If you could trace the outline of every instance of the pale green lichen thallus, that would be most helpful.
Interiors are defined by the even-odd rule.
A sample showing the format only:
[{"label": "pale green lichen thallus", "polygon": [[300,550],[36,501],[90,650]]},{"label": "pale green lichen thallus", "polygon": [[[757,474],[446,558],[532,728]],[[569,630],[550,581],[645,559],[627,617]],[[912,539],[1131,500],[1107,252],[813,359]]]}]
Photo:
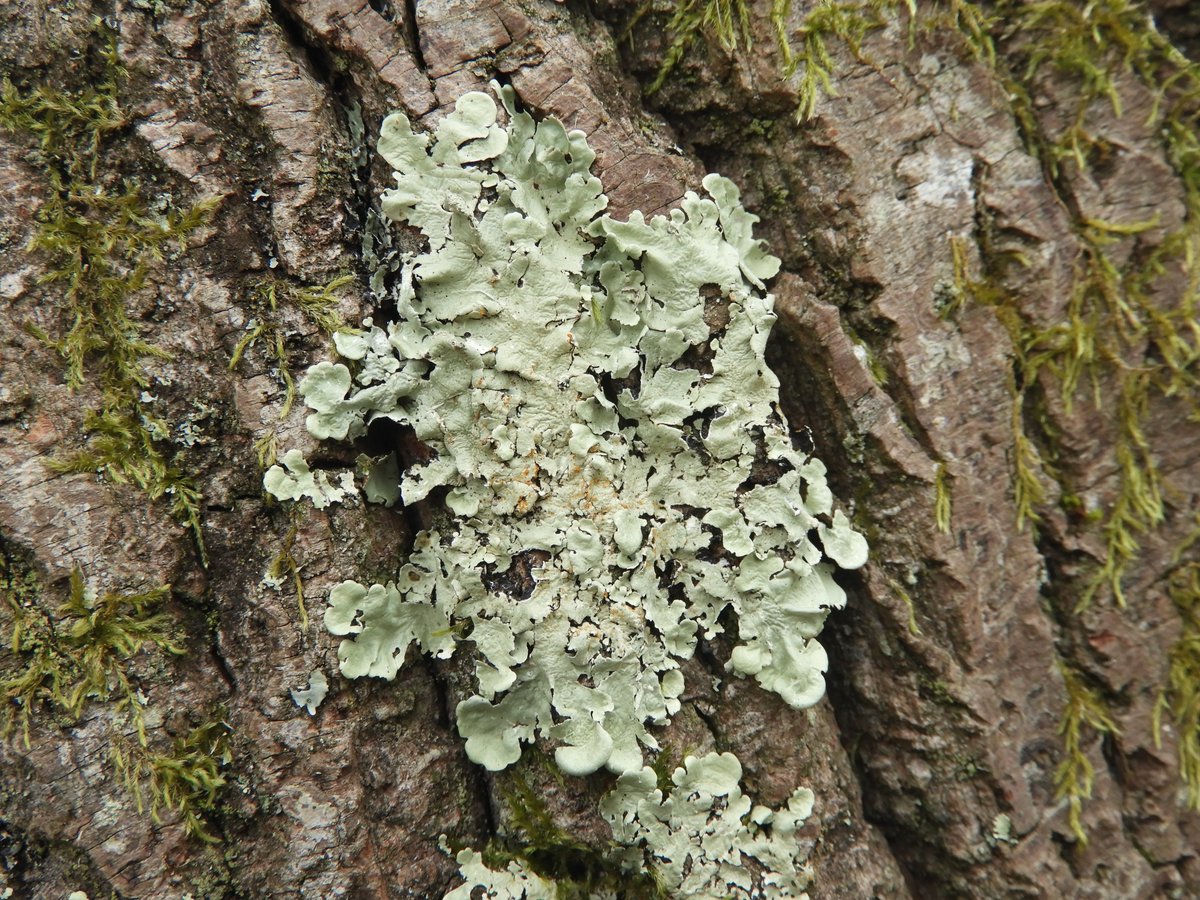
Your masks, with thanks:
[{"label": "pale green lichen thallus", "polygon": [[[332,590],[324,624],[343,640],[339,653],[343,675],[394,678],[411,644],[439,658],[466,649],[475,659],[476,692],[458,704],[455,716],[470,759],[494,771],[508,767],[538,736],[552,742],[560,769],[575,776],[606,768],[621,777],[603,807],[619,840],[634,848],[670,838],[681,852],[687,835],[670,837],[672,817],[724,797],[704,818],[726,819],[742,802],[738,761],[727,754],[685,760],[665,801],[642,754],[659,749],[652,730],[678,711],[685,682],[679,665],[735,615],[738,637],[727,667],[802,708],[821,699],[827,658],[816,638],[829,611],[845,603],[831,568],[863,565],[867,545],[834,506],[821,461],[795,450],[779,409],[778,380],[763,361],[775,314],[763,284],[780,266],[751,234],[756,217],[743,210],[735,184],[715,174],[703,179],[707,198],[690,193],[669,217],[611,219],[585,136],[517,110],[511,89],[500,89],[509,124],[499,124],[495,101],[480,92],[463,96],[432,137],[417,133],[401,113],[384,121],[378,150],[395,171],[396,185],[381,197],[384,215],[423,233],[428,248],[404,264],[394,291],[396,321],[334,336],[341,362],[316,364],[300,384],[313,436],[341,440],[360,438],[375,419],[409,425],[434,454],[400,474],[401,501],[409,505],[442,488],[454,523],[442,531],[423,531],[394,582],[365,586],[350,580]],[[811,806],[811,795],[800,791],[784,812],[758,807],[699,830],[735,827],[742,836],[706,864],[656,857],[667,885],[693,896],[726,896],[754,886],[738,860],[761,846],[759,889],[790,865],[788,897],[803,889],[792,832]],[[266,485],[324,500],[332,493],[285,456],[290,472],[268,472]],[[519,563],[530,572],[526,591],[503,575]]]}]

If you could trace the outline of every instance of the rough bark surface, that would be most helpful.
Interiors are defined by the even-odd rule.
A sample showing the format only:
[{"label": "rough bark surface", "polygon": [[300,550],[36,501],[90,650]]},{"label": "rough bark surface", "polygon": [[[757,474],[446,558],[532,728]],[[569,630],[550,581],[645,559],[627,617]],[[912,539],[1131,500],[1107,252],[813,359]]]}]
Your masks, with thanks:
[{"label": "rough bark surface", "polygon": [[[830,697],[804,713],[740,679],[708,688],[724,665],[720,645],[689,662],[687,703],[664,739],[691,752],[732,749],[745,764],[749,793],[771,806],[805,783],[819,799],[805,833],[813,844],[814,898],[1200,896],[1200,818],[1184,805],[1174,731],[1152,723],[1180,622],[1165,583],[1200,507],[1200,432],[1172,398],[1152,398],[1143,429],[1169,485],[1166,516],[1125,575],[1126,609],[1101,592],[1084,613],[1071,608],[1104,549],[1101,536],[1060,510],[1052,481],[1040,530],[1019,529],[1013,497],[1012,341],[993,307],[969,302],[950,320],[936,306],[956,277],[948,237],[987,227],[1029,261],[1008,287],[1024,318],[1048,324],[1063,319],[1081,251],[1073,220],[1158,221],[1112,251],[1130,255],[1184,222],[1184,190],[1145,114],[1152,96],[1129,72],[1117,77],[1125,115],[1095,106],[1113,150],[1102,171],[1064,173],[1054,184],[1026,148],[1002,80],[950,29],[908,33],[902,19],[870,32],[857,55],[833,43],[835,91],[810,122],[795,123],[796,91],[781,78],[766,6],[752,8],[754,49],[731,54],[702,39],[652,102],[642,98],[666,50],[665,11],[619,0],[590,5],[539,0],[222,0],[97,4],[12,0],[0,4],[0,58],[17,85],[80,86],[100,14],[116,29],[126,125],[107,140],[103,178],[137,177],[145,194],[185,206],[210,197],[220,202],[213,219],[190,236],[190,250],[154,266],[128,305],[148,340],[171,355],[146,361],[152,410],[174,426],[168,452],[202,490],[206,568],[190,532],[133,485],[47,469],[47,460],[84,444],[83,411],[98,404],[95,388],[67,389],[60,357],[25,327],[61,334],[65,303],[40,254],[25,251],[51,187],[31,160],[32,137],[0,129],[0,541],[36,573],[47,610],[63,600],[74,568],[102,592],[169,584],[185,655],[138,654],[128,668],[146,699],[149,746],[160,749],[214,715],[229,724],[231,754],[209,844],[187,837],[170,811],[141,814],[108,759],[122,713],[97,700],[76,721],[35,709],[27,745],[17,730],[0,747],[0,895],[122,897],[439,897],[455,884],[455,867],[437,837],[481,847],[511,820],[511,792],[466,759],[451,716],[466,669],[410,659],[393,683],[343,680],[320,614],[326,589],[341,579],[391,575],[430,512],[347,506],[294,514],[264,498],[253,444],[269,433],[321,463],[353,464],[308,437],[299,404],[281,419],[286,392],[263,340],[229,368],[264,277],[284,287],[320,284],[349,271],[340,309],[347,322],[370,314],[360,247],[370,205],[388,175],[354,135],[361,115],[367,143],[391,109],[431,126],[462,93],[502,79],[532,111],[587,131],[614,214],[665,211],[710,170],[736,179],[784,271],[772,285],[780,315],[771,350],[793,426],[809,430],[839,497],[870,537],[873,561],[845,582],[852,600],[827,626]],[[1082,815],[1090,843],[1076,841],[1055,784],[1067,695],[1056,660],[1065,657],[1106,699],[1118,731],[1082,734],[1097,780]],[[1082,401],[1069,411],[1048,383],[1043,407],[1065,469],[1091,509],[1112,504],[1118,485],[1111,418]],[[526,775],[559,825],[585,842],[606,837],[595,809],[605,778],[557,782],[532,765]],[[328,336],[284,301],[276,311],[293,373],[328,354]],[[1048,73],[1034,108],[1051,134],[1070,116],[1069,81]],[[305,629],[289,578],[276,590],[261,581],[286,544],[298,566],[311,619]],[[330,674],[331,694],[313,717],[291,701],[315,669]],[[1162,21],[1184,46],[1196,44],[1196,20],[1184,3],[1165,3]],[[953,500],[950,533],[938,531],[933,509],[940,466]],[[13,611],[0,603],[3,672],[24,663],[7,645]],[[1165,304],[1186,287],[1181,267],[1157,286]],[[797,30],[811,4],[796,0],[788,22]],[[995,837],[998,815],[1011,819],[1011,840]]]}]

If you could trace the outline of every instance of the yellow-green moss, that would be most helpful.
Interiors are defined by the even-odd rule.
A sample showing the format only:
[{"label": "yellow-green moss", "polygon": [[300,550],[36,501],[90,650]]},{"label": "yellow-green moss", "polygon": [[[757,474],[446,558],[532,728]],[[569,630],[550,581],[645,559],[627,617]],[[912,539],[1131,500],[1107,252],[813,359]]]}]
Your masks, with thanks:
[{"label": "yellow-green moss", "polygon": [[935,474],[935,522],[939,531],[949,534],[951,528],[952,500],[949,484],[949,477],[944,463],[938,463]]},{"label": "yellow-green moss", "polygon": [[[282,420],[290,412],[295,396],[295,382],[290,367],[285,344],[286,328],[281,317],[280,303],[285,302],[294,306],[316,327],[329,334],[344,329],[345,325],[338,311],[338,291],[354,281],[352,275],[341,275],[322,285],[295,285],[273,276],[259,280],[250,295],[250,304],[253,314],[246,331],[235,346],[229,362],[229,369],[234,371],[248,351],[261,341],[265,346],[267,355],[274,364],[276,373],[285,390],[285,399],[278,418]],[[277,457],[277,434],[273,428],[254,443],[258,466],[264,470],[275,464]]]},{"label": "yellow-green moss", "polygon": [[910,593],[895,579],[888,578],[888,583],[893,592],[901,602],[905,605],[908,615],[908,626],[910,633],[916,635],[922,633],[916,620],[915,605]]},{"label": "yellow-green moss", "polygon": [[3,560],[5,587],[3,594],[12,618],[8,646],[13,661],[0,684],[5,700],[5,732],[19,722],[28,747],[30,717],[43,702],[72,722],[77,721],[89,700],[110,701],[116,710],[125,712],[140,741],[145,742],[144,702],[125,669],[129,659],[146,648],[172,655],[182,654],[170,617],[159,608],[171,592],[166,585],[138,593],[93,595],[86,589],[80,570],[72,571],[68,599],[55,609],[47,609],[31,572],[10,556]]},{"label": "yellow-green moss", "polygon": [[1118,80],[1130,72],[1155,92],[1158,99],[1154,119],[1165,107],[1167,121],[1175,118],[1174,106],[1189,93],[1195,98],[1200,82],[1195,68],[1156,28],[1144,3],[1133,0],[1094,0],[1083,5],[1075,0],[1041,0],[1037,2],[1008,2],[997,5],[1006,22],[1006,34],[1013,36],[1023,59],[1023,69],[1017,76],[1022,85],[1030,85],[1044,68],[1051,67],[1076,86],[1074,120],[1056,140],[1047,145],[1050,152],[1046,160],[1054,168],[1065,158],[1071,158],[1080,169],[1086,168],[1093,153],[1104,152],[1105,138],[1094,133],[1089,124],[1094,100],[1106,100],[1117,117],[1123,113]]},{"label": "yellow-green moss", "polygon": [[148,357],[166,358],[169,354],[143,338],[139,325],[130,318],[127,304],[171,246],[185,251],[187,236],[210,217],[216,201],[204,201],[182,211],[170,209],[161,214],[152,213],[137,182],[114,178],[100,166],[107,138],[127,123],[118,99],[119,85],[125,74],[119,63],[114,34],[98,25],[102,40],[96,82],[74,92],[42,85],[22,92],[6,78],[0,87],[0,128],[35,138],[39,149],[30,158],[40,169],[49,191],[35,215],[36,229],[28,250],[40,252],[47,263],[39,282],[59,287],[65,304],[63,329],[56,337],[33,325],[28,329],[63,358],[68,386],[74,389],[89,381],[100,390],[102,405],[85,413],[83,428],[89,439],[86,449],[54,458],[50,467],[59,472],[101,472],[117,483],[133,482],[154,500],[169,495],[174,516],[193,530],[202,560],[206,557],[200,526],[201,496],[194,483],[172,462],[164,445],[169,433],[166,423],[144,408],[139,398],[149,382],[143,361]]},{"label": "yellow-green moss", "polygon": [[1178,569],[1170,581],[1170,594],[1183,622],[1183,632],[1170,652],[1168,680],[1156,706],[1154,728],[1157,743],[1161,740],[1162,714],[1169,713],[1174,722],[1178,744],[1177,754],[1182,778],[1187,788],[1187,804],[1194,809],[1200,809],[1200,564],[1192,562]]},{"label": "yellow-green moss", "polygon": [[[799,97],[795,116],[801,121],[813,117],[820,96],[834,94],[831,76],[833,65],[827,42],[833,38],[845,44],[860,59],[861,45],[868,32],[887,25],[887,14],[905,8],[914,17],[916,13],[915,0],[818,0],[794,35],[789,32],[787,20],[791,10],[791,0],[771,0],[769,14],[780,60],[780,78],[786,80],[800,73],[796,87]],[[653,93],[659,90],[699,36],[708,35],[729,53],[753,49],[749,0],[677,0],[667,28],[672,38],[656,76],[646,91]]]},{"label": "yellow-green moss", "polygon": [[[710,34],[729,52],[736,51],[741,43],[748,49],[752,46],[749,11],[745,0],[678,0],[667,26],[672,38],[655,79],[648,88],[648,94],[659,90],[668,76],[685,55],[697,37],[706,32]],[[790,0],[772,0],[776,5],[790,6]]]},{"label": "yellow-green moss", "polygon": [[[1046,377],[1056,383],[1068,415],[1087,384],[1090,404],[1104,412],[1102,386],[1117,396],[1109,417],[1114,433],[1113,459],[1118,475],[1117,494],[1100,524],[1106,551],[1094,575],[1082,586],[1076,605],[1086,607],[1101,587],[1108,586],[1119,606],[1126,603],[1121,581],[1128,566],[1139,557],[1142,536],[1164,522],[1163,480],[1144,430],[1149,402],[1154,395],[1183,399],[1193,416],[1200,412],[1200,328],[1196,321],[1196,262],[1190,249],[1183,261],[1191,268],[1185,292],[1176,305],[1164,310],[1156,304],[1150,292],[1166,268],[1165,258],[1179,249],[1179,238],[1170,238],[1147,255],[1119,265],[1109,253],[1116,240],[1138,237],[1156,226],[1154,221],[1119,224],[1087,219],[1078,225],[1081,250],[1071,294],[1062,321],[1038,329],[1022,317],[1014,300],[989,280],[970,278],[962,243],[951,240],[956,295],[992,307],[1012,339],[1015,372],[1012,380],[1014,493],[1019,527],[1038,522],[1047,497],[1041,474],[1060,481],[1061,475],[1028,435],[1026,406],[1042,388]],[[1048,420],[1042,419],[1043,432],[1053,429]],[[1075,494],[1063,483],[1064,493]]]},{"label": "yellow-green moss", "polygon": [[911,18],[916,16],[916,0],[853,0],[847,3],[836,0],[818,0],[806,17],[797,33],[798,45],[794,47],[788,42],[786,32],[777,26],[783,57],[782,77],[786,79],[799,72],[799,80],[796,86],[798,101],[796,112],[796,120],[806,120],[815,116],[817,103],[822,96],[835,94],[831,77],[833,66],[827,43],[831,38],[843,42],[857,58],[864,61],[861,50],[862,41],[871,31],[887,26],[889,15],[906,8]]},{"label": "yellow-green moss", "polygon": [[849,321],[843,320],[842,325],[845,332],[860,353],[862,360],[866,365],[874,380],[879,386],[884,387],[888,384],[889,378],[887,369],[883,361],[868,342]]},{"label": "yellow-green moss", "polygon": [[216,808],[220,790],[227,783],[222,770],[233,761],[228,739],[232,730],[220,713],[175,739],[169,753],[150,752],[144,744],[118,741],[114,745],[113,758],[127,788],[135,798],[140,813],[148,807],[154,822],[160,822],[159,808],[179,814],[182,827],[191,836],[208,843],[219,843],[219,839],[210,828],[207,819]]},{"label": "yellow-green moss", "polygon": [[[555,822],[539,792],[528,781],[523,767],[505,772],[498,780],[498,791],[511,824],[511,832],[502,838],[494,839],[482,853],[484,861],[489,868],[502,869],[512,860],[519,860],[532,872],[554,881],[560,900],[583,900],[602,895],[620,896],[632,900],[665,900],[667,893],[651,870],[625,871],[615,854],[621,848],[612,841],[598,847],[581,841]],[[539,752],[530,751],[531,761],[526,765],[536,765],[563,786],[562,774],[549,758]]]},{"label": "yellow-green moss", "polygon": [[1091,797],[1094,781],[1094,768],[1084,749],[1084,740],[1088,729],[1099,735],[1118,735],[1119,731],[1101,695],[1086,685],[1079,674],[1060,659],[1058,665],[1066,690],[1067,702],[1059,730],[1064,746],[1064,757],[1055,771],[1056,797],[1068,801],[1068,821],[1072,832],[1081,844],[1086,844],[1088,839],[1081,821],[1082,801]]},{"label": "yellow-green moss", "polygon": [[309,621],[305,602],[303,581],[300,575],[299,566],[292,552],[297,535],[302,514],[298,505],[292,503],[291,514],[291,524],[283,540],[279,551],[269,564],[266,574],[266,579],[273,584],[281,584],[285,579],[290,581],[296,594],[301,627],[304,632],[308,631]]},{"label": "yellow-green moss", "polygon": [[0,718],[0,734],[6,737],[18,726],[28,748],[31,722],[41,709],[68,725],[78,722],[89,702],[105,703],[114,714],[110,739],[110,757],[116,773],[143,811],[148,796],[150,811],[157,822],[160,807],[180,814],[186,832],[209,842],[216,840],[204,824],[204,816],[215,808],[216,792],[225,783],[220,771],[231,759],[225,738],[230,730],[220,719],[202,725],[176,741],[170,753],[156,751],[146,723],[146,699],[128,668],[134,657],[148,652],[168,657],[184,654],[173,618],[163,607],[171,592],[167,584],[139,592],[95,594],[87,589],[80,569],[72,571],[66,601],[51,608],[33,569],[18,555],[0,543],[0,601],[4,602],[1,620],[8,622],[7,647],[0,655],[0,694],[5,702]]},{"label": "yellow-green moss", "polygon": [[274,362],[278,376],[285,388],[285,401],[278,418],[283,419],[289,413],[295,397],[295,384],[289,366],[285,345],[285,327],[281,320],[279,306],[282,299],[300,310],[310,322],[323,331],[330,334],[345,327],[337,308],[339,301],[337,291],[354,281],[353,275],[341,275],[323,285],[311,286],[296,286],[274,277],[259,280],[249,300],[254,313],[245,335],[236,344],[229,363],[230,370],[235,369],[247,351],[262,339],[267,346],[267,353]]}]

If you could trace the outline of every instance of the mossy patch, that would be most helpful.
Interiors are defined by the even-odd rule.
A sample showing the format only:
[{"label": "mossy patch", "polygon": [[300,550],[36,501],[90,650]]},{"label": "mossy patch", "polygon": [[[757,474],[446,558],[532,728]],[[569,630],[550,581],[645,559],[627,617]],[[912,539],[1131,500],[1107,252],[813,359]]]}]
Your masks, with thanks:
[{"label": "mossy patch", "polygon": [[293,505],[289,512],[291,522],[278,551],[269,564],[263,579],[263,585],[270,587],[277,588],[286,582],[290,582],[296,595],[300,625],[303,632],[308,633],[309,620],[305,598],[303,580],[300,574],[300,567],[293,553],[303,513],[298,505]]},{"label": "mossy patch", "polygon": [[[299,311],[307,321],[327,335],[346,329],[338,309],[339,292],[354,281],[354,276],[345,274],[319,285],[297,285],[273,276],[258,280],[251,291],[249,303],[253,313],[244,334],[238,341],[231,355],[228,369],[235,370],[248,352],[261,343],[274,367],[274,373],[284,387],[284,401],[278,417],[284,420],[292,408],[296,391],[286,348],[287,329],[284,319],[284,304]],[[254,444],[259,467],[264,470],[275,464],[277,455],[277,438],[275,429],[271,429]]]},{"label": "mossy patch", "polygon": [[157,750],[148,732],[146,698],[130,667],[135,659],[152,654],[165,659],[184,654],[174,618],[165,608],[171,589],[165,584],[134,593],[90,591],[79,568],[72,572],[66,600],[54,608],[31,566],[8,546],[0,543],[0,599],[8,626],[7,647],[0,655],[0,695],[5,701],[0,717],[0,731],[5,737],[18,727],[28,748],[32,718],[42,710],[54,715],[64,727],[78,723],[90,702],[106,703],[112,715],[109,751],[114,770],[143,811],[147,799],[156,822],[160,808],[179,813],[186,833],[207,841],[216,841],[203,817],[214,809],[218,790],[225,782],[220,770],[231,761],[225,737],[230,729],[219,719],[203,724],[175,742],[169,753]]},{"label": "mossy patch", "polygon": [[[834,65],[828,43],[834,39],[846,45],[857,58],[863,59],[862,44],[869,32],[886,26],[890,15],[904,8],[912,18],[917,14],[915,0],[817,0],[794,35],[787,26],[792,0],[770,0],[769,19],[776,39],[780,79],[787,80],[797,76],[796,89],[799,96],[795,117],[801,121],[813,118],[820,97],[835,94],[831,75]],[[646,90],[651,95],[660,89],[700,36],[712,39],[729,54],[753,50],[751,15],[747,0],[677,0],[667,26],[671,40],[655,78]]]},{"label": "mossy patch", "polygon": [[[1200,330],[1197,326],[1198,249],[1200,245],[1200,160],[1195,125],[1200,112],[1200,67],[1183,57],[1153,26],[1143,5],[1122,0],[1103,0],[1085,5],[1052,0],[1030,4],[1001,4],[971,44],[996,67],[1029,150],[1043,163],[1051,187],[1069,197],[1069,177],[1104,161],[1109,145],[1093,124],[1105,103],[1118,118],[1123,113],[1118,81],[1132,77],[1151,91],[1154,101],[1149,123],[1160,128],[1165,154],[1181,180],[1187,214],[1182,226],[1164,236],[1157,220],[1110,222],[1084,216],[1068,201],[1079,249],[1070,295],[1061,320],[1039,327],[1023,316],[1002,284],[1001,262],[982,235],[983,278],[969,276],[964,241],[952,239],[956,294],[992,308],[1012,339],[1014,366],[1012,385],[1014,489],[1018,526],[1039,523],[1049,496],[1048,483],[1057,482],[1072,528],[1100,530],[1105,549],[1098,565],[1076,588],[1075,607],[1083,610],[1105,589],[1119,606],[1125,606],[1124,575],[1141,557],[1143,537],[1165,523],[1167,485],[1145,430],[1151,401],[1181,403],[1185,418],[1200,414]],[[1088,402],[1111,426],[1117,485],[1112,502],[1092,509],[1065,475],[1054,425],[1043,412],[1047,387],[1056,390],[1068,415],[1076,402]],[[1100,696],[1064,665],[1068,699],[1061,726],[1065,756],[1055,776],[1060,796],[1069,800],[1071,829],[1082,842],[1081,804],[1090,794],[1094,775],[1079,743],[1086,727],[1107,735],[1117,729]],[[1181,726],[1180,773],[1194,798],[1196,722],[1189,718],[1200,671],[1190,667],[1189,642],[1184,638],[1173,651],[1170,683],[1158,712],[1170,709]],[[1038,79],[1051,70],[1067,88],[1073,116],[1058,135],[1046,135],[1034,114],[1033,97]],[[1183,271],[1175,296],[1163,297],[1165,287]],[[1008,65],[996,65],[995,45],[1004,46]],[[1187,631],[1189,614],[1180,606]]]},{"label": "mossy patch", "polygon": [[1092,796],[1095,771],[1084,746],[1088,732],[1104,736],[1119,734],[1119,730],[1099,692],[1087,686],[1081,675],[1060,659],[1057,664],[1066,688],[1067,702],[1059,730],[1064,746],[1064,756],[1055,772],[1056,797],[1067,801],[1069,827],[1080,844],[1086,844],[1088,839],[1081,820],[1082,801]]},{"label": "mossy patch", "polygon": [[[655,880],[651,871],[629,872],[621,865],[621,846],[610,839],[597,847],[580,840],[555,821],[540,793],[529,781],[522,768],[508,772],[499,780],[498,791],[512,825],[509,835],[493,840],[482,852],[483,861],[489,869],[501,871],[515,860],[532,872],[553,882],[560,900],[578,900],[607,895],[626,897],[630,900],[660,900],[669,896],[662,884]],[[546,754],[534,754],[534,762],[565,786],[561,775]]]},{"label": "mossy patch", "polygon": [[1200,563],[1193,562],[1179,568],[1170,581],[1170,595],[1183,622],[1183,632],[1170,652],[1168,681],[1161,694],[1155,709],[1155,741],[1160,740],[1163,714],[1169,713],[1175,724],[1178,743],[1178,758],[1182,778],[1187,788],[1187,803],[1193,809],[1200,809]]},{"label": "mossy patch", "polygon": [[939,463],[936,468],[935,475],[935,502],[934,506],[936,526],[940,532],[948,534],[951,528],[952,504],[952,498],[950,488],[950,477],[944,463]]},{"label": "mossy patch", "polygon": [[100,391],[100,406],[85,412],[82,430],[90,437],[84,449],[56,457],[49,465],[57,472],[100,472],[116,483],[134,483],[153,500],[169,496],[173,516],[192,529],[202,561],[207,560],[201,528],[201,495],[195,483],[174,460],[168,444],[169,426],[140,402],[150,380],[143,363],[148,358],[167,358],[166,351],[146,340],[129,313],[130,298],[144,287],[149,271],[171,252],[185,253],[187,237],[213,214],[217,201],[202,201],[187,209],[153,212],[137,182],[117,177],[102,165],[109,139],[127,124],[119,102],[119,85],[126,75],[119,62],[115,34],[98,25],[100,38],[93,83],[73,92],[41,84],[22,91],[6,78],[0,87],[0,128],[36,139],[37,149],[29,158],[42,173],[48,190],[47,199],[35,214],[36,229],[28,248],[41,254],[47,267],[39,282],[62,290],[63,326],[57,336],[31,325],[28,330],[58,353],[65,364],[67,385],[74,390],[89,381]]}]

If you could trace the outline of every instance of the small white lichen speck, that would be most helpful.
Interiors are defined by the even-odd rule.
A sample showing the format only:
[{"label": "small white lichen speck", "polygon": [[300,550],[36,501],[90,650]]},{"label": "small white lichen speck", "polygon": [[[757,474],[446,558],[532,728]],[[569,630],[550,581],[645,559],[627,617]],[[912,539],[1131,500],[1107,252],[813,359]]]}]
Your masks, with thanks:
[{"label": "small white lichen speck", "polygon": [[[476,693],[457,705],[457,721],[470,759],[494,771],[510,766],[537,735],[557,742],[556,761],[565,772],[581,776],[604,767],[622,777],[604,809],[620,839],[633,846],[668,840],[671,852],[655,850],[667,884],[699,885],[709,858],[720,871],[718,896],[750,894],[749,877],[731,874],[744,854],[759,859],[766,871],[754,888],[789,883],[791,832],[812,802],[800,796],[782,812],[749,808],[726,756],[687,761],[666,801],[646,781],[642,748],[659,748],[647,725],[666,723],[680,708],[683,662],[736,613],[738,642],[727,667],[802,708],[821,699],[827,658],[816,638],[830,609],[846,600],[831,576],[832,564],[855,568],[866,560],[866,543],[834,509],[822,462],[793,448],[763,351],[775,316],[764,283],[780,266],[751,234],[757,218],[744,210],[733,182],[713,174],[668,217],[611,219],[584,135],[516,110],[512,90],[503,88],[509,126],[498,125],[496,104],[484,93],[466,94],[431,137],[415,133],[403,114],[384,121],[378,150],[396,171],[396,186],[382,197],[383,214],[422,232],[429,248],[404,264],[394,289],[397,321],[334,338],[343,362],[317,364],[300,383],[313,436],[343,440],[361,436],[376,418],[408,424],[435,455],[400,477],[401,498],[410,504],[443,487],[454,527],[422,533],[394,583],[367,586],[347,581],[333,590],[324,620],[329,631],[346,637],[338,651],[344,675],[394,678],[411,644],[440,658],[468,648],[476,660]],[[316,483],[290,454],[266,486],[279,496],[328,499],[337,488]],[[685,845],[700,832],[729,849],[689,857]],[[697,791],[688,786],[696,771],[721,771],[720,784]]]}]

